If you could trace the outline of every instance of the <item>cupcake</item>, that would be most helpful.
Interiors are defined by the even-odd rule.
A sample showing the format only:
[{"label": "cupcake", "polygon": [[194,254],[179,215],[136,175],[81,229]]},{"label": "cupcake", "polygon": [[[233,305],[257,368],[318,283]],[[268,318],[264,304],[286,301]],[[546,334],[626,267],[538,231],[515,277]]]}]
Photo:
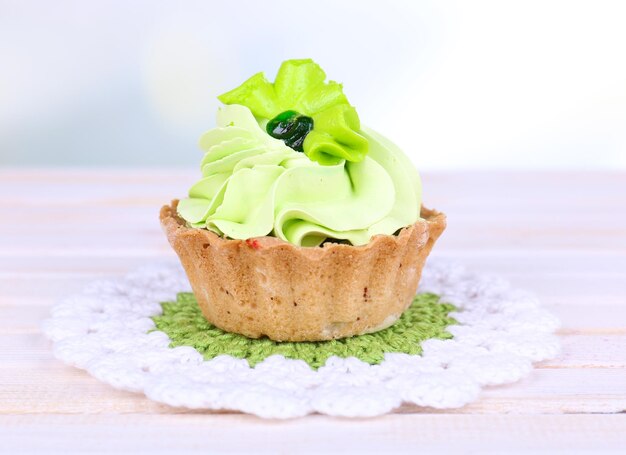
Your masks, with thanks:
[{"label": "cupcake", "polygon": [[359,116],[343,92],[342,84],[327,80],[324,71],[310,59],[284,61],[272,84],[260,72],[233,90],[217,97],[223,104],[217,115],[217,126],[200,137],[200,147],[205,153],[201,163],[202,177],[190,188],[188,197],[161,208],[160,221],[169,241],[180,259],[205,319],[219,328],[254,338],[265,336],[277,341],[314,341],[335,339],[377,331],[392,325],[412,302],[426,258],[445,227],[445,215],[422,207],[420,177],[407,156],[388,139],[360,124]]}]

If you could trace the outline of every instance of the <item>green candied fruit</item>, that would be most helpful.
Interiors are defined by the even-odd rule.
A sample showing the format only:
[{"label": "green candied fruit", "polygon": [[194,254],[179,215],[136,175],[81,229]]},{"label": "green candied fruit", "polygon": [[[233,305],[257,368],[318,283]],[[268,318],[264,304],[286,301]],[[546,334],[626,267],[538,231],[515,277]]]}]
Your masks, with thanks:
[{"label": "green candied fruit", "polygon": [[284,142],[289,147],[299,152],[303,152],[303,144],[306,137],[313,128],[314,124],[312,118],[301,114],[293,110],[288,110],[279,114],[269,121],[266,126],[266,130],[269,135]]},{"label": "green candied fruit", "polygon": [[[236,88],[219,96],[218,99],[226,105],[238,104],[249,108],[258,121],[280,119],[266,130],[270,135],[276,123],[287,122],[276,134],[291,134],[282,141],[295,150],[303,152],[306,156],[322,165],[334,166],[347,161],[356,163],[364,160],[369,150],[369,141],[361,132],[360,120],[355,108],[350,105],[343,91],[342,85],[333,81],[326,82],[326,75],[319,65],[310,59],[285,60],[281,65],[274,82],[268,81],[263,73],[257,73]],[[293,118],[289,115],[294,112],[300,115]],[[279,119],[284,114],[287,118]]]}]

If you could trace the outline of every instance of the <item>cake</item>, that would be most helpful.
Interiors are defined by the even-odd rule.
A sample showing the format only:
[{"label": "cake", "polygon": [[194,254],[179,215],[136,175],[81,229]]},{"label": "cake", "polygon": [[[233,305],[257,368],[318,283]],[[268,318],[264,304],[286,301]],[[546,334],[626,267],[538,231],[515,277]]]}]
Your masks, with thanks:
[{"label": "cake", "polygon": [[217,114],[217,127],[202,135],[199,146],[206,152],[201,162],[202,178],[191,187],[188,197],[162,207],[159,218],[169,241],[183,265],[205,319],[221,329],[254,338],[266,336],[275,341],[311,341],[330,340],[378,331],[393,324],[412,302],[426,258],[446,224],[445,214],[422,207],[420,177],[408,157],[387,138],[361,125],[356,109],[348,103],[341,84],[327,80],[324,71],[310,59],[284,61],[272,84],[261,72],[218,98],[223,104]]}]

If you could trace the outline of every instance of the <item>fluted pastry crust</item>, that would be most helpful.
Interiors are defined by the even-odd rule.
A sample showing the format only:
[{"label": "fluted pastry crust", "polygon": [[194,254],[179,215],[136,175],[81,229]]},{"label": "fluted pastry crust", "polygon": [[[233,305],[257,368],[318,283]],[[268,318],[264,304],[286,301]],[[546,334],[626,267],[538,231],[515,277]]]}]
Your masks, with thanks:
[{"label": "fluted pastry crust", "polygon": [[208,230],[191,228],[176,214],[177,200],[161,208],[160,221],[169,241],[182,263],[204,316],[217,327],[253,338],[265,336],[278,341],[315,341],[341,338],[376,331],[393,324],[412,302],[426,258],[446,225],[445,214],[424,208],[420,209],[422,220],[401,230],[398,235],[376,235],[367,245],[355,246],[328,242],[320,247],[299,247],[274,237],[261,237],[245,240],[225,239]]}]

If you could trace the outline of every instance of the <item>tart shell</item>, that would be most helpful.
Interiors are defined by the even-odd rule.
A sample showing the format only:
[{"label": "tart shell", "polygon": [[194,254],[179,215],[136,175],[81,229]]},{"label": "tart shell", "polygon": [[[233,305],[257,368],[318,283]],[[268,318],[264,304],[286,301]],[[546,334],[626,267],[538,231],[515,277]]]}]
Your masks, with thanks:
[{"label": "tart shell", "polygon": [[412,302],[427,256],[446,225],[445,214],[422,207],[420,220],[400,231],[398,235],[375,235],[367,245],[355,246],[328,242],[319,247],[300,247],[274,237],[259,237],[245,240],[225,239],[208,230],[187,227],[186,222],[176,214],[178,200],[160,210],[160,222],[169,242],[181,261],[203,314],[208,321],[221,329],[254,338],[266,336],[275,341],[316,341],[342,338],[377,331],[392,325]]}]

